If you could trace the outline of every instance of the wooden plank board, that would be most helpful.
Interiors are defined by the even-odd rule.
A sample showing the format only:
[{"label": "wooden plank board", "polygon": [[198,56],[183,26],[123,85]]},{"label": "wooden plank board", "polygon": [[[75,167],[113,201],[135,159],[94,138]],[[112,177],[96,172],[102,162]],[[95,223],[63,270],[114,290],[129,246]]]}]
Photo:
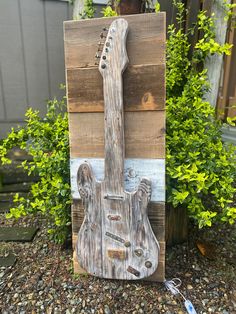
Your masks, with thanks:
[{"label": "wooden plank board", "polygon": [[[165,154],[165,111],[145,111],[143,112],[125,112],[125,158],[164,158]],[[70,143],[70,150],[71,158],[89,158],[87,157],[96,158],[104,158],[104,117],[103,113],[74,113],[69,115]]]},{"label": "wooden plank board", "polygon": [[[127,40],[127,50],[129,58],[129,66],[124,74],[123,80],[124,84],[125,136],[125,157],[129,159],[154,159],[151,163],[161,163],[165,160],[156,160],[160,158],[164,159],[165,153],[165,113],[164,109],[165,95],[164,77],[165,73],[165,13],[157,14],[147,14],[125,17],[129,24],[129,34]],[[84,211],[81,200],[75,198],[80,196],[77,192],[76,174],[79,164],[86,158],[99,165],[97,169],[96,179],[103,178],[102,166],[104,155],[104,110],[102,78],[94,64],[94,56],[97,50],[97,45],[101,29],[110,25],[115,18],[108,19],[95,19],[87,21],[74,21],[65,22],[65,52],[69,119],[70,135],[70,152],[72,161],[71,174],[73,194],[72,217],[73,243],[75,245],[76,238],[84,217]],[[156,197],[154,193],[154,199],[163,201],[159,203],[151,202],[148,207],[148,215],[154,232],[161,246],[158,269],[149,280],[164,281],[165,249],[165,214],[164,193],[164,174],[155,174],[163,180],[159,186],[163,191]],[[74,271],[80,273],[84,272],[79,266],[75,257],[74,259]],[[137,178],[128,183],[134,190],[137,185]],[[131,166],[140,168],[140,160]],[[110,257],[118,257],[109,251]],[[150,175],[156,176],[152,172],[150,166]],[[147,172],[144,177],[148,177]]]},{"label": "wooden plank board", "polygon": [[[158,241],[165,241],[165,203],[163,202],[156,203],[154,202],[150,202],[148,206],[148,216],[154,233]],[[81,225],[84,218],[84,208],[82,204],[82,201],[77,199],[73,199],[72,204],[72,230],[73,234],[77,234],[79,231]]]},{"label": "wooden plank board", "polygon": [[49,83],[47,57],[47,47],[45,35],[44,7],[44,3],[41,1],[35,1],[33,6],[31,0],[20,0],[20,7],[21,9],[19,13],[21,15],[22,23],[22,35],[24,50],[25,64],[25,68],[27,80],[27,89],[29,105],[35,109],[41,108],[40,112],[42,115],[46,113],[46,106],[42,106],[45,100],[49,98]]},{"label": "wooden plank board", "polygon": [[[152,188],[151,201],[156,202],[165,202],[165,159],[126,159],[125,161],[124,176],[125,190],[129,192],[135,191],[139,184],[142,177],[146,177],[150,180],[152,184]],[[71,182],[71,190],[73,199],[81,199],[80,195],[78,191],[77,180],[77,173],[79,166],[85,162],[89,163],[92,169],[97,181],[104,181],[104,159],[95,159],[87,158],[86,160],[82,158],[76,158],[70,160]]]},{"label": "wooden plank board", "polygon": [[[165,279],[165,242],[159,242],[160,246],[160,253],[158,262],[158,266],[156,270],[152,275],[148,277],[143,279],[144,281],[148,281],[163,282]],[[82,274],[86,274],[86,272],[80,265],[78,261],[77,255],[75,250],[74,249],[73,257],[74,273],[84,275]],[[73,240],[75,244],[77,239],[77,234],[76,234],[73,236]]]},{"label": "wooden plank board", "polygon": [[[22,38],[23,35],[22,30],[22,23],[21,16],[19,13],[20,7],[19,9],[20,2],[14,2],[6,0],[0,0],[0,37],[1,47],[0,52],[2,85],[4,95],[6,114],[6,119],[16,119],[16,121],[23,117],[28,105],[27,87],[25,65],[24,50]],[[1,128],[5,128],[7,127],[1,124]],[[5,135],[5,132],[1,130],[1,134]],[[6,129],[10,129],[9,124]]]},{"label": "wooden plank board", "polygon": [[64,56],[63,35],[63,21],[67,20],[68,16],[68,8],[69,4],[58,1],[56,3],[53,1],[43,1],[45,8],[45,14],[46,36],[47,48],[48,66],[48,72],[50,80],[50,97],[53,98],[56,96],[59,98],[64,96],[65,91],[59,88],[60,84],[64,84],[65,82],[64,60]]},{"label": "wooden plank board", "polygon": [[229,97],[229,104],[228,113],[228,117],[234,118],[236,115],[236,96],[234,97]]},{"label": "wooden plank board", "polygon": [[[165,105],[165,82],[164,80],[165,68],[164,64],[160,65],[152,65],[140,65],[128,67],[123,76],[124,96],[124,111],[163,110]],[[67,70],[67,79],[70,83],[68,86],[67,96],[68,102],[68,112],[104,112],[103,87],[102,77],[97,68],[71,68]]]},{"label": "wooden plank board", "polygon": [[[130,65],[149,64],[164,64],[165,42],[165,13],[160,13],[158,14],[145,14],[125,16],[125,19],[128,21],[130,30],[127,39],[127,50]],[[94,67],[94,57],[98,48],[98,44],[101,32],[104,27],[108,27],[116,17],[111,18],[106,18],[94,19],[83,21],[69,21],[64,23],[64,35],[66,68],[82,67]]]}]

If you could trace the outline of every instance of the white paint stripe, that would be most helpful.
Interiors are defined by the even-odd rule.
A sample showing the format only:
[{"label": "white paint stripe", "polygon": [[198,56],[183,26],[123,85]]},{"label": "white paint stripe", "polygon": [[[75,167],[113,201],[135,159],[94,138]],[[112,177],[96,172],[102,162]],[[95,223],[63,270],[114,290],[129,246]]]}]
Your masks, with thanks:
[{"label": "white paint stripe", "polygon": [[[165,159],[125,159],[125,173],[124,177],[125,183],[125,189],[129,192],[134,191],[137,187],[142,177],[146,177],[150,179],[152,183],[152,190],[151,201],[158,202],[165,202]],[[104,178],[104,159],[84,158],[73,158],[70,160],[71,178],[71,190],[73,199],[80,199],[80,197],[77,186],[76,178],[78,169],[81,164],[86,161],[90,163],[97,181],[102,181]]]}]

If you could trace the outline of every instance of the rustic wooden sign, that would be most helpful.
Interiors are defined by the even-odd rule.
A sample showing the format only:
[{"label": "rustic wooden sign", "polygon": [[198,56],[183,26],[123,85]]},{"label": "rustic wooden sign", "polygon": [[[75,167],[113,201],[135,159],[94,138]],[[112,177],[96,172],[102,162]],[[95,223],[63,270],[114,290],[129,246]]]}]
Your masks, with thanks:
[{"label": "rustic wooden sign", "polygon": [[[90,187],[99,195],[103,194],[103,207],[107,208],[107,213],[99,217],[111,226],[121,226],[125,215],[129,218],[131,214],[128,203],[137,203],[138,193],[134,193],[140,186],[146,197],[146,204],[150,196],[150,180],[152,185],[151,201],[148,206],[148,215],[155,235],[160,245],[160,250],[158,255],[158,247],[154,245],[148,254],[144,253],[143,247],[131,245],[136,239],[128,234],[129,226],[120,227],[120,233],[108,228],[102,235],[106,248],[103,253],[107,264],[101,275],[101,268],[95,271],[96,275],[104,276],[104,272],[108,273],[108,278],[137,279],[150,275],[158,264],[157,270],[149,279],[160,281],[164,280],[164,262],[165,250],[164,227],[165,216],[164,195],[165,186],[164,182],[165,130],[165,80],[164,76],[165,70],[164,54],[165,50],[165,16],[163,12],[159,14],[145,14],[125,17],[129,25],[129,31],[127,39],[127,50],[129,58],[129,64],[123,76],[124,92],[124,146],[125,150],[124,179],[118,187],[115,180],[109,183],[106,177],[107,172],[104,141],[108,144],[106,133],[104,139],[104,116],[103,79],[94,63],[94,56],[96,52],[98,39],[102,28],[109,27],[115,18],[74,21],[65,22],[65,49],[68,105],[70,129],[71,169],[72,197],[73,197],[72,214],[73,243],[75,248],[78,233],[84,217],[84,207],[81,201],[81,196],[84,201],[83,186],[78,182],[84,182],[90,172]],[[124,267],[114,275],[109,268],[112,263],[117,264],[117,260]],[[130,263],[127,247],[132,246],[132,254],[138,261],[135,266]],[[123,201],[126,205],[126,211],[122,211],[119,198],[110,200],[109,196],[124,197]],[[74,266],[75,272],[85,272],[79,265],[75,254],[74,259]],[[105,192],[104,188],[111,185],[116,189],[110,193]],[[99,192],[98,181],[103,181]],[[96,229],[96,225],[90,225],[91,230]],[[88,264],[82,262],[83,266],[88,269]],[[111,159],[117,164],[117,157]],[[77,180],[77,172],[80,168],[78,177],[82,180]],[[143,215],[140,220],[147,220]],[[149,179],[142,180],[143,175]],[[138,211],[142,208],[138,204]],[[92,273],[92,268],[88,271]]]},{"label": "rustic wooden sign", "polygon": [[154,273],[158,265],[159,245],[154,235],[147,217],[147,208],[151,195],[151,180],[143,176],[136,190],[128,193],[124,188],[124,126],[123,103],[123,83],[122,74],[128,63],[128,59],[126,51],[126,40],[128,29],[128,22],[122,18],[118,18],[111,23],[100,59],[99,70],[103,78],[104,102],[104,124],[105,146],[104,180],[100,182],[96,180],[91,165],[87,162],[83,162],[79,167],[77,174],[77,184],[85,209],[85,217],[79,232],[76,246],[79,263],[89,273],[102,278],[125,279],[133,280],[147,277]]}]

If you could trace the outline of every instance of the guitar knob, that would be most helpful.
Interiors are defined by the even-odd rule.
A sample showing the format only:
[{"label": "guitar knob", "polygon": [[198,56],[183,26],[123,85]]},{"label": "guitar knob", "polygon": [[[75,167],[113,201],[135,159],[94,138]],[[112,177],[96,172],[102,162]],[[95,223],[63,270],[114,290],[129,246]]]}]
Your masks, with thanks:
[{"label": "guitar knob", "polygon": [[125,247],[130,247],[131,245],[132,244],[128,241],[127,241],[124,243]]},{"label": "guitar knob", "polygon": [[146,261],[145,264],[146,268],[151,268],[152,267],[152,263],[150,261]]},{"label": "guitar knob", "polygon": [[137,256],[140,257],[143,255],[143,250],[141,249],[137,249],[134,251]]}]

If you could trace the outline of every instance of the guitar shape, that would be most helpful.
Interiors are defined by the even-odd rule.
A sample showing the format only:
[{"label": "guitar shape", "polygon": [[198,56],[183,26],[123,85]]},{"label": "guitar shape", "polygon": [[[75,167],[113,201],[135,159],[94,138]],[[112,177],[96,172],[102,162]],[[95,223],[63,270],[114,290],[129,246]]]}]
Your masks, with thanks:
[{"label": "guitar shape", "polygon": [[100,182],[96,180],[91,167],[88,162],[81,163],[77,175],[77,185],[84,205],[85,217],[78,234],[78,238],[76,246],[78,259],[81,267],[96,277],[135,280],[150,276],[158,267],[159,245],[152,231],[147,214],[147,208],[151,195],[151,181],[147,178],[142,178],[136,190],[132,192],[125,191],[124,186],[124,130],[122,74],[128,63],[128,59],[126,51],[126,39],[128,31],[128,24],[125,19],[120,18],[113,21],[109,29],[102,53],[99,65],[99,70],[103,78],[104,102],[105,148],[104,180]]}]

